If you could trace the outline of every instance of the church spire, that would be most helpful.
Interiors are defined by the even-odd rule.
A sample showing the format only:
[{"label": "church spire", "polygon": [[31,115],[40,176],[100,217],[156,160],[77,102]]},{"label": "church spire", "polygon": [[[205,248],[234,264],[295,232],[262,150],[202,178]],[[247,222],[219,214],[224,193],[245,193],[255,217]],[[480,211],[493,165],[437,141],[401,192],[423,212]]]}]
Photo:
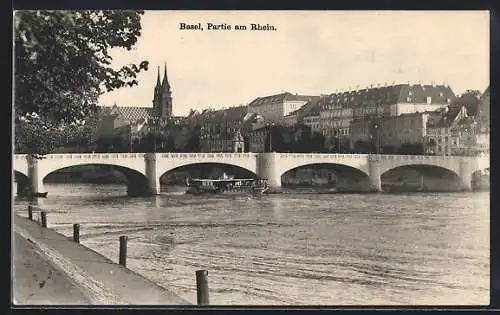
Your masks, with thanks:
[{"label": "church spire", "polygon": [[160,66],[158,66],[157,69],[158,69],[157,72],[157,81],[156,86],[157,88],[161,86],[160,75]]},{"label": "church spire", "polygon": [[167,65],[165,61],[164,71],[164,75],[162,83],[162,86],[163,90],[170,90],[170,85],[168,81],[167,72]]}]

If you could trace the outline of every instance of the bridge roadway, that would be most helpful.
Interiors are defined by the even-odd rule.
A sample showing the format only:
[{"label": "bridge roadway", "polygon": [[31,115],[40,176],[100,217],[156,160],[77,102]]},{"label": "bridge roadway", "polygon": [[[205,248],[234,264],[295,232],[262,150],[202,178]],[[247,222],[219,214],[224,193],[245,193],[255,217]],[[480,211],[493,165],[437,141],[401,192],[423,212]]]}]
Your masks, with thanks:
[{"label": "bridge roadway", "polygon": [[204,163],[214,163],[238,166],[251,172],[259,177],[268,179],[270,186],[279,190],[281,186],[281,176],[288,171],[299,167],[316,164],[326,164],[335,165],[348,169],[353,176],[357,175],[366,179],[372,191],[381,191],[381,175],[395,168],[406,166],[429,166],[447,170],[457,176],[460,180],[462,190],[471,190],[472,173],[490,167],[489,156],[429,156],[407,155],[347,154],[297,153],[98,153],[94,154],[49,154],[38,160],[27,155],[14,155],[14,169],[18,174],[18,192],[28,185],[33,193],[44,193],[43,180],[48,174],[64,168],[79,165],[91,164],[112,165],[122,172],[128,179],[128,195],[143,195],[160,194],[160,177],[167,172],[183,166]]}]

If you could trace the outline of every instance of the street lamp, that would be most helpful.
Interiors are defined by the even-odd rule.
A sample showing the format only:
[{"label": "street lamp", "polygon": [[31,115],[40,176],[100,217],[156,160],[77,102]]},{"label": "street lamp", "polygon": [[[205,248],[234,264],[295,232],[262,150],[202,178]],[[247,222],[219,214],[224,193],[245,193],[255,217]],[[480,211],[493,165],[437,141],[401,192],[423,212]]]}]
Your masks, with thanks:
[{"label": "street lamp", "polygon": [[375,142],[376,150],[376,154],[379,154],[379,145],[380,147],[379,142],[380,139],[379,134],[380,130],[378,124],[376,124],[374,125],[376,141]]},{"label": "street lamp", "polygon": [[152,118],[151,120],[153,139],[153,152],[156,153],[157,149],[157,143],[156,145],[157,139],[158,126],[159,122],[158,118]]},{"label": "street lamp", "polygon": [[340,152],[341,146],[341,140],[340,133],[340,129],[337,128],[335,132],[336,136],[337,148],[337,153],[342,153]]},{"label": "street lamp", "polygon": [[269,152],[273,152],[272,149],[272,134],[274,123],[267,123],[266,126],[267,127],[269,128]]}]

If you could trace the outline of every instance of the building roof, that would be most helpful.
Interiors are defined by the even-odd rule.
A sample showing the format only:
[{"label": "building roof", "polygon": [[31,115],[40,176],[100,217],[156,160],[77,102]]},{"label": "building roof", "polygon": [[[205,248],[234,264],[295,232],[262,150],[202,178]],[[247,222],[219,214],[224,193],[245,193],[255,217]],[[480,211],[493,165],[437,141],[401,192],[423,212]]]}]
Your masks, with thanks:
[{"label": "building roof", "polygon": [[354,107],[364,105],[390,104],[405,103],[427,104],[427,97],[431,96],[431,104],[448,104],[448,99],[451,102],[457,98],[449,86],[441,85],[421,85],[399,84],[397,85],[373,87],[364,89],[347,91],[347,92],[334,93],[321,99],[321,105],[323,110],[327,110],[333,107]]},{"label": "building roof", "polygon": [[478,122],[482,124],[484,124],[489,125],[490,115],[490,90],[489,86],[488,86],[484,93],[481,96],[477,110],[476,114]]},{"label": "building roof", "polygon": [[314,98],[316,98],[319,96],[312,96],[293,94],[289,92],[283,92],[283,93],[267,96],[262,97],[258,97],[248,104],[248,106],[256,106],[267,103],[272,103],[290,101],[309,101]]},{"label": "building roof", "polygon": [[110,115],[116,115],[120,117],[125,120],[132,122],[136,121],[140,119],[148,119],[154,117],[154,109],[151,107],[137,107],[119,106],[115,105],[111,108]]},{"label": "building roof", "polygon": [[310,116],[319,115],[321,101],[324,97],[325,96],[321,97],[314,97],[305,104],[298,109],[290,113],[289,115],[297,115],[299,119],[300,118],[310,115]]},{"label": "building roof", "polygon": [[477,121],[474,118],[474,116],[466,116],[468,117],[464,117],[458,120],[456,123],[459,126],[469,126],[475,123]]},{"label": "building roof", "polygon": [[458,117],[462,112],[463,109],[466,113],[466,111],[465,107],[461,106],[448,106],[447,108],[439,119],[434,123],[429,123],[430,126],[439,128],[448,127],[455,123],[458,119],[462,119]]},{"label": "building roof", "polygon": [[203,121],[208,122],[234,121],[243,121],[246,116],[247,116],[248,112],[248,108],[245,104],[245,106],[240,106],[217,110],[204,110],[200,115]]}]

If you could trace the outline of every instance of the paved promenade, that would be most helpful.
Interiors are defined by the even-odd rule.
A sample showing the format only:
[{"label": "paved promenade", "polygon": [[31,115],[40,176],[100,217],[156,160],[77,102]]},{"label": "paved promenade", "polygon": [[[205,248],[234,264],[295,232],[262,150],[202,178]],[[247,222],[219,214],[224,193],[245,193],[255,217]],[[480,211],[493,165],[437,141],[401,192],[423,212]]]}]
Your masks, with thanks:
[{"label": "paved promenade", "polygon": [[13,274],[15,275],[12,287],[13,289],[13,304],[40,305],[89,305],[90,301],[82,291],[59,270],[45,260],[34,245],[22,237],[18,233],[14,233],[14,247],[15,253],[13,265]]},{"label": "paved promenade", "polygon": [[[190,304],[173,293],[128,269],[50,229],[44,229],[37,223],[15,215],[14,219],[15,239],[13,251],[14,258],[13,299],[17,305],[40,304],[63,304],[124,305],[186,305]],[[41,283],[45,291],[35,290]]]}]

